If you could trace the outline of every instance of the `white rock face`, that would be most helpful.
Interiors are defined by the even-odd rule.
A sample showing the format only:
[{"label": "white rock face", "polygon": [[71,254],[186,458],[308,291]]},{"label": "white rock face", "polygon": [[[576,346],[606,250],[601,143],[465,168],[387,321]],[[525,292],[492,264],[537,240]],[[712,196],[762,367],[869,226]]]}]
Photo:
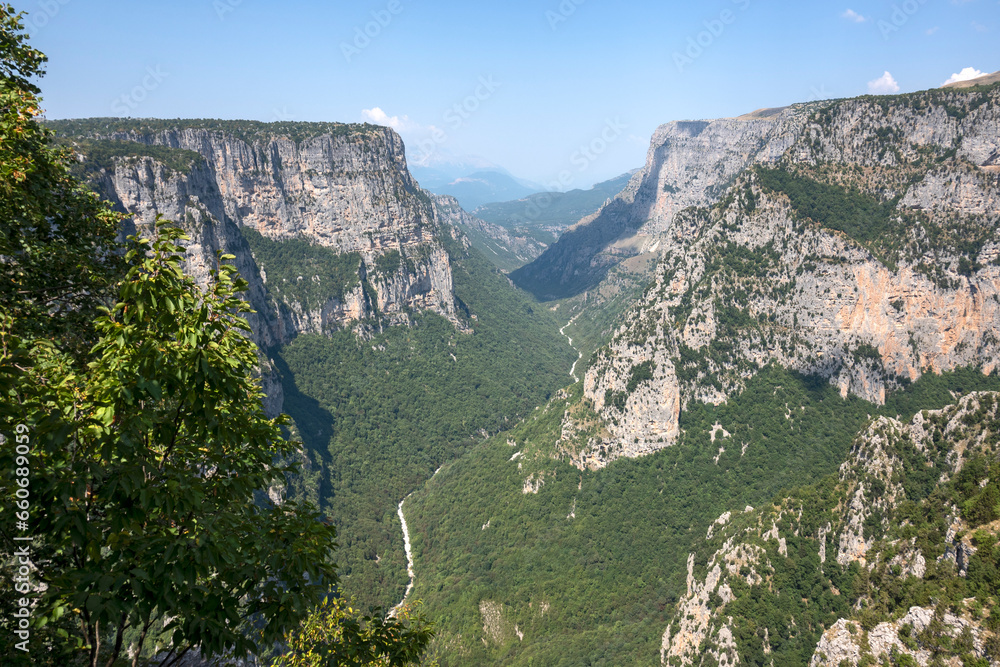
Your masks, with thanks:
[{"label": "white rock face", "polygon": [[[868,634],[868,651],[862,650],[863,630],[857,623],[841,619],[824,633],[809,663],[810,667],[838,667],[845,663],[853,667],[859,664],[864,654],[874,657],[876,664],[894,655],[908,655],[923,667],[930,664],[932,654],[930,650],[921,647],[911,648],[901,639],[900,629],[908,625],[910,636],[916,636],[930,625],[934,617],[935,609],[915,606],[910,608],[907,614],[897,622],[877,624]],[[968,627],[973,639],[972,655],[979,658],[996,658],[985,654],[980,630],[962,618],[946,613],[941,619],[945,632],[955,639]]]},{"label": "white rock face", "polygon": [[[680,411],[692,400],[718,404],[739,391],[757,371],[771,363],[828,379],[845,396],[852,394],[881,405],[892,390],[925,374],[972,365],[992,373],[1000,356],[1000,176],[991,166],[1000,142],[1000,91],[994,90],[989,101],[958,119],[936,101],[920,111],[902,104],[885,108],[866,99],[842,101],[815,116],[818,106],[796,106],[761,117],[667,124],[656,130],[644,168],[589,226],[603,224],[651,240],[625,244],[634,249],[656,247],[661,259],[643,296],[627,314],[587,372],[583,389],[615,437],[600,445],[593,468],[619,456],[640,456],[675,442]],[[751,165],[769,165],[810,178],[829,167],[843,184],[895,206],[889,215],[901,228],[899,256],[889,262],[857,239],[803,218],[786,197],[765,187]],[[655,360],[656,374],[622,397],[632,368]],[[981,240],[960,250],[939,240],[946,237]],[[707,364],[677,367],[691,351]],[[684,208],[720,202],[716,208]],[[898,176],[915,169],[910,180]],[[926,154],[941,155],[928,163]]]},{"label": "white rock face", "polygon": [[[402,141],[390,128],[351,126],[342,134],[318,136],[297,142],[285,137],[249,140],[218,130],[191,128],[151,132],[117,131],[96,138],[191,150],[202,156],[188,171],[177,171],[150,157],[115,158],[113,167],[97,174],[95,185],[104,195],[134,215],[122,233],[150,232],[158,214],[181,224],[192,238],[186,247],[186,270],[200,285],[207,285],[219,251],[235,256],[235,265],[249,286],[246,298],[256,312],[248,317],[256,344],[264,351],[304,333],[323,333],[379,319],[379,325],[409,323],[413,312],[433,311],[465,329],[457,314],[449,257],[438,237],[440,228],[431,202],[407,171]],[[305,304],[267,290],[268,267],[259,265],[239,228],[249,228],[274,241],[299,238],[339,253],[359,253],[356,285],[324,299],[321,303]],[[262,374],[269,413],[280,412],[282,397],[278,380],[262,354]],[[399,253],[400,261],[379,263],[388,253]],[[304,275],[301,280],[319,281],[319,277]]]},{"label": "white rock face", "polygon": [[[389,128],[358,127],[340,136],[323,135],[297,142],[280,136],[251,142],[217,130],[190,128],[152,132],[113,132],[102,138],[197,151],[205,160],[185,174],[171,170],[150,158],[117,160],[114,174],[106,173],[100,184],[105,193],[135,215],[135,225],[148,229],[158,213],[185,225],[195,238],[189,248],[189,267],[199,280],[207,280],[207,268],[214,263],[214,252],[221,247],[237,257],[237,267],[255,290],[268,267],[257,267],[246,243],[239,236],[238,227],[248,227],[273,240],[301,238],[339,253],[360,253],[359,278],[368,280],[375,291],[374,302],[360,287],[311,309],[295,303],[284,303],[261,339],[261,343],[285,342],[300,333],[319,333],[348,325],[378,313],[393,323],[407,323],[409,311],[433,310],[458,323],[448,256],[437,237],[432,204],[407,171],[402,140]],[[408,260],[387,273],[379,271],[378,259],[395,250]],[[251,301],[261,313],[259,295],[251,294]]]}]

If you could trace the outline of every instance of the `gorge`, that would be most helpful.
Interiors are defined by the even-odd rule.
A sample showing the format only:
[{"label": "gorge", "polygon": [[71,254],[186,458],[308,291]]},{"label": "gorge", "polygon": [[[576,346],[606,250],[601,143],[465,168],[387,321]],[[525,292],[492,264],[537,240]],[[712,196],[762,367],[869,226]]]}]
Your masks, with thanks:
[{"label": "gorge", "polygon": [[231,254],[245,281],[269,414],[289,413],[304,472],[279,493],[313,501],[338,528],[344,590],[384,609],[419,599],[438,628],[427,657],[442,665],[803,664],[858,665],[905,655],[922,666],[939,659],[996,661],[1000,617],[997,393],[1000,341],[1000,86],[989,82],[969,87],[805,103],[723,119],[666,123],[652,135],[646,161],[618,194],[548,244],[475,218],[450,198],[425,192],[408,172],[404,143],[392,129],[371,125],[197,120],[97,119],[48,123],[77,156],[76,170],[100,194],[134,216],[123,234],[149,230],[158,214],[175,220],[189,233],[185,269],[205,286],[219,250]]}]

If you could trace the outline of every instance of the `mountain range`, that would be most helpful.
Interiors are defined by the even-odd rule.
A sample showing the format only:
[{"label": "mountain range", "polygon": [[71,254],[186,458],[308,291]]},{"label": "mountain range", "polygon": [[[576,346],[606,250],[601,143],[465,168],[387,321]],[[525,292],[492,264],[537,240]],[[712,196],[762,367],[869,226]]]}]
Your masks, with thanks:
[{"label": "mountain range", "polygon": [[[1000,377],[1000,85],[986,78],[963,87],[797,104],[724,119],[669,122],[654,131],[643,168],[583,193],[567,193],[543,208],[536,193],[519,192],[500,205],[435,190],[408,169],[403,143],[391,129],[369,125],[199,120],[99,119],[49,122],[61,141],[75,148],[78,171],[96,191],[134,215],[122,234],[148,230],[159,213],[188,230],[187,269],[204,285],[218,250],[232,254],[248,288],[269,413],[289,412],[305,472],[270,495],[312,499],[339,528],[342,585],[366,604],[395,605],[410,585],[438,631],[427,658],[443,665],[753,665],[996,664],[1000,653]],[[540,240],[512,215],[532,202],[569,225]],[[478,192],[515,187],[484,175]],[[403,519],[412,548],[403,550]]]}]

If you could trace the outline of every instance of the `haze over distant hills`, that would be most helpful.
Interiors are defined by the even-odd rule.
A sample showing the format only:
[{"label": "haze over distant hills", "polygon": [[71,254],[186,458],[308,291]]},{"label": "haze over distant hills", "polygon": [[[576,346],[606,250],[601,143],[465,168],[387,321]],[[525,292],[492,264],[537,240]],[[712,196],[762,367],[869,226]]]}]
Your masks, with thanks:
[{"label": "haze over distant hills", "polygon": [[416,165],[410,166],[410,171],[423,188],[436,194],[453,196],[459,201],[463,208],[470,211],[485,203],[507,201],[521,198],[543,190],[542,186],[515,177],[501,167],[490,167],[470,169],[457,165],[443,165],[439,164],[432,167]]},{"label": "haze over distant hills", "polygon": [[[528,194],[517,200],[481,206],[469,215],[454,197],[427,193],[411,176],[400,136],[384,126],[319,123],[97,118],[48,124],[78,155],[73,168],[96,190],[134,216],[127,231],[149,229],[157,213],[179,220],[189,235],[186,270],[205,284],[217,250],[230,253],[246,281],[268,410],[289,412],[304,468],[284,493],[315,502],[343,537],[338,553],[343,589],[367,604],[395,605],[412,584],[411,600],[421,599],[438,632],[426,657],[445,667],[555,665],[787,665],[956,664],[997,667],[1000,644],[1000,426],[1000,293],[1000,84],[793,104],[730,118],[666,122],[653,133],[644,168],[581,192]],[[509,173],[472,171],[465,183],[515,183]]]}]

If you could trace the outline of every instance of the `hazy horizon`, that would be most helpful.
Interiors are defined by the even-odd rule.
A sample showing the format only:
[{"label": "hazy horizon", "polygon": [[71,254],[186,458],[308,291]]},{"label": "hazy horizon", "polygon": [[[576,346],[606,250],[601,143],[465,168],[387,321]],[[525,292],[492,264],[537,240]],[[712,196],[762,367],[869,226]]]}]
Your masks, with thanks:
[{"label": "hazy horizon", "polygon": [[335,7],[313,1],[193,0],[142,4],[111,0],[83,3],[72,0],[18,2],[34,45],[49,56],[48,73],[40,82],[46,116],[53,119],[102,116],[368,122],[393,126],[406,141],[408,162],[432,166],[453,159],[500,166],[517,177],[560,189],[585,188],[643,165],[651,133],[660,124],[674,120],[736,116],[758,108],[872,93],[906,92],[939,86],[956,75],[967,77],[1000,69],[995,45],[1000,6],[996,0],[824,2],[775,7],[751,0],[720,0],[696,5],[646,2],[611,5],[594,0],[515,1],[495,6],[440,1],[432,7],[403,0],[379,0]]}]

